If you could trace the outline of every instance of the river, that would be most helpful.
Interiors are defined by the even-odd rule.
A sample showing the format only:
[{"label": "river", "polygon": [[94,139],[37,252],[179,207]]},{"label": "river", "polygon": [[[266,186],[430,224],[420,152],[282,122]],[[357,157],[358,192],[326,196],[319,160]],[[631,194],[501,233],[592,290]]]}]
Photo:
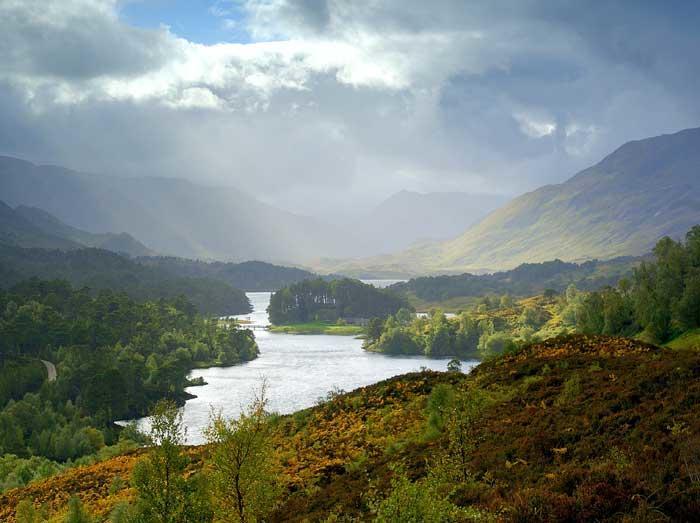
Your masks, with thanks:
[{"label": "river", "polygon": [[[186,402],[183,411],[183,420],[188,431],[187,440],[191,445],[204,442],[203,430],[207,425],[212,408],[221,411],[225,416],[236,417],[250,400],[252,393],[264,377],[268,383],[269,410],[284,414],[315,405],[320,398],[337,389],[350,390],[425,367],[434,370],[445,371],[449,359],[429,359],[424,357],[392,356],[367,352],[361,349],[362,340],[347,336],[277,334],[262,330],[254,330],[260,353],[257,359],[238,366],[192,370],[190,378],[203,377],[208,385],[189,388],[188,392],[198,397]],[[256,326],[269,326],[267,310],[271,293],[267,292],[247,293],[254,309],[253,313],[238,317]],[[463,362],[463,370],[469,370],[477,361]]]}]

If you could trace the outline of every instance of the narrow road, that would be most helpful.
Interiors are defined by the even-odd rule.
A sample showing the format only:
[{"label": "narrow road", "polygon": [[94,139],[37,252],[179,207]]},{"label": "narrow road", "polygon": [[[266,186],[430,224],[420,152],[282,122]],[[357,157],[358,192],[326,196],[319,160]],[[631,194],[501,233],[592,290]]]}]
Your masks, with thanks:
[{"label": "narrow road", "polygon": [[55,381],[57,376],[57,373],[55,365],[52,362],[44,360],[41,360],[44,365],[46,368],[48,375],[48,381],[51,382]]}]

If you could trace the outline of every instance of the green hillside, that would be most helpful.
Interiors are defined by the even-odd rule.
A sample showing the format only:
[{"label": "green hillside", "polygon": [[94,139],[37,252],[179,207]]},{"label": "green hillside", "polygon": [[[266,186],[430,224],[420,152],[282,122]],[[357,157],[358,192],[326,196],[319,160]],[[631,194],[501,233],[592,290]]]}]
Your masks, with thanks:
[{"label": "green hillside", "polygon": [[664,236],[679,238],[693,225],[700,221],[700,127],[672,134],[627,143],[595,165],[579,173],[565,183],[547,186],[521,196],[495,212],[454,240],[417,247],[395,255],[332,265],[326,268],[348,274],[361,270],[370,271],[391,271],[396,274],[451,273],[466,271],[511,269],[523,263],[540,262],[557,258],[567,261],[579,261],[641,255],[649,252],[657,240]]}]

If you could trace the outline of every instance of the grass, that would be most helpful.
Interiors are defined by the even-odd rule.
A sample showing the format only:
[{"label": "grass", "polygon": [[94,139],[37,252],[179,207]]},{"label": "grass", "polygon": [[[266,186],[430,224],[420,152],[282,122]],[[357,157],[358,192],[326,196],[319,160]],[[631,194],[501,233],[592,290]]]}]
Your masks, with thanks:
[{"label": "grass", "polygon": [[320,334],[346,336],[358,336],[364,334],[365,330],[364,327],[357,325],[339,325],[334,323],[324,322],[309,322],[304,323],[285,325],[274,325],[269,328],[270,332],[302,335],[311,335]]},{"label": "grass", "polygon": [[700,329],[696,329],[694,330],[688,331],[674,339],[665,345],[668,347],[675,350],[690,349],[700,349]]}]

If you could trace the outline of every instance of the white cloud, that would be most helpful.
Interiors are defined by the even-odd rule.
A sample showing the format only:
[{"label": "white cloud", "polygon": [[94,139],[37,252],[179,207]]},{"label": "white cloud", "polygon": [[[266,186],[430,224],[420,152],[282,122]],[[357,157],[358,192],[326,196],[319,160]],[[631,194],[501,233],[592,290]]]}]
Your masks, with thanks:
[{"label": "white cloud", "polygon": [[546,118],[536,117],[526,113],[518,112],[513,115],[519,125],[520,130],[529,137],[534,138],[541,138],[552,135],[557,129],[557,125],[555,121]]}]

